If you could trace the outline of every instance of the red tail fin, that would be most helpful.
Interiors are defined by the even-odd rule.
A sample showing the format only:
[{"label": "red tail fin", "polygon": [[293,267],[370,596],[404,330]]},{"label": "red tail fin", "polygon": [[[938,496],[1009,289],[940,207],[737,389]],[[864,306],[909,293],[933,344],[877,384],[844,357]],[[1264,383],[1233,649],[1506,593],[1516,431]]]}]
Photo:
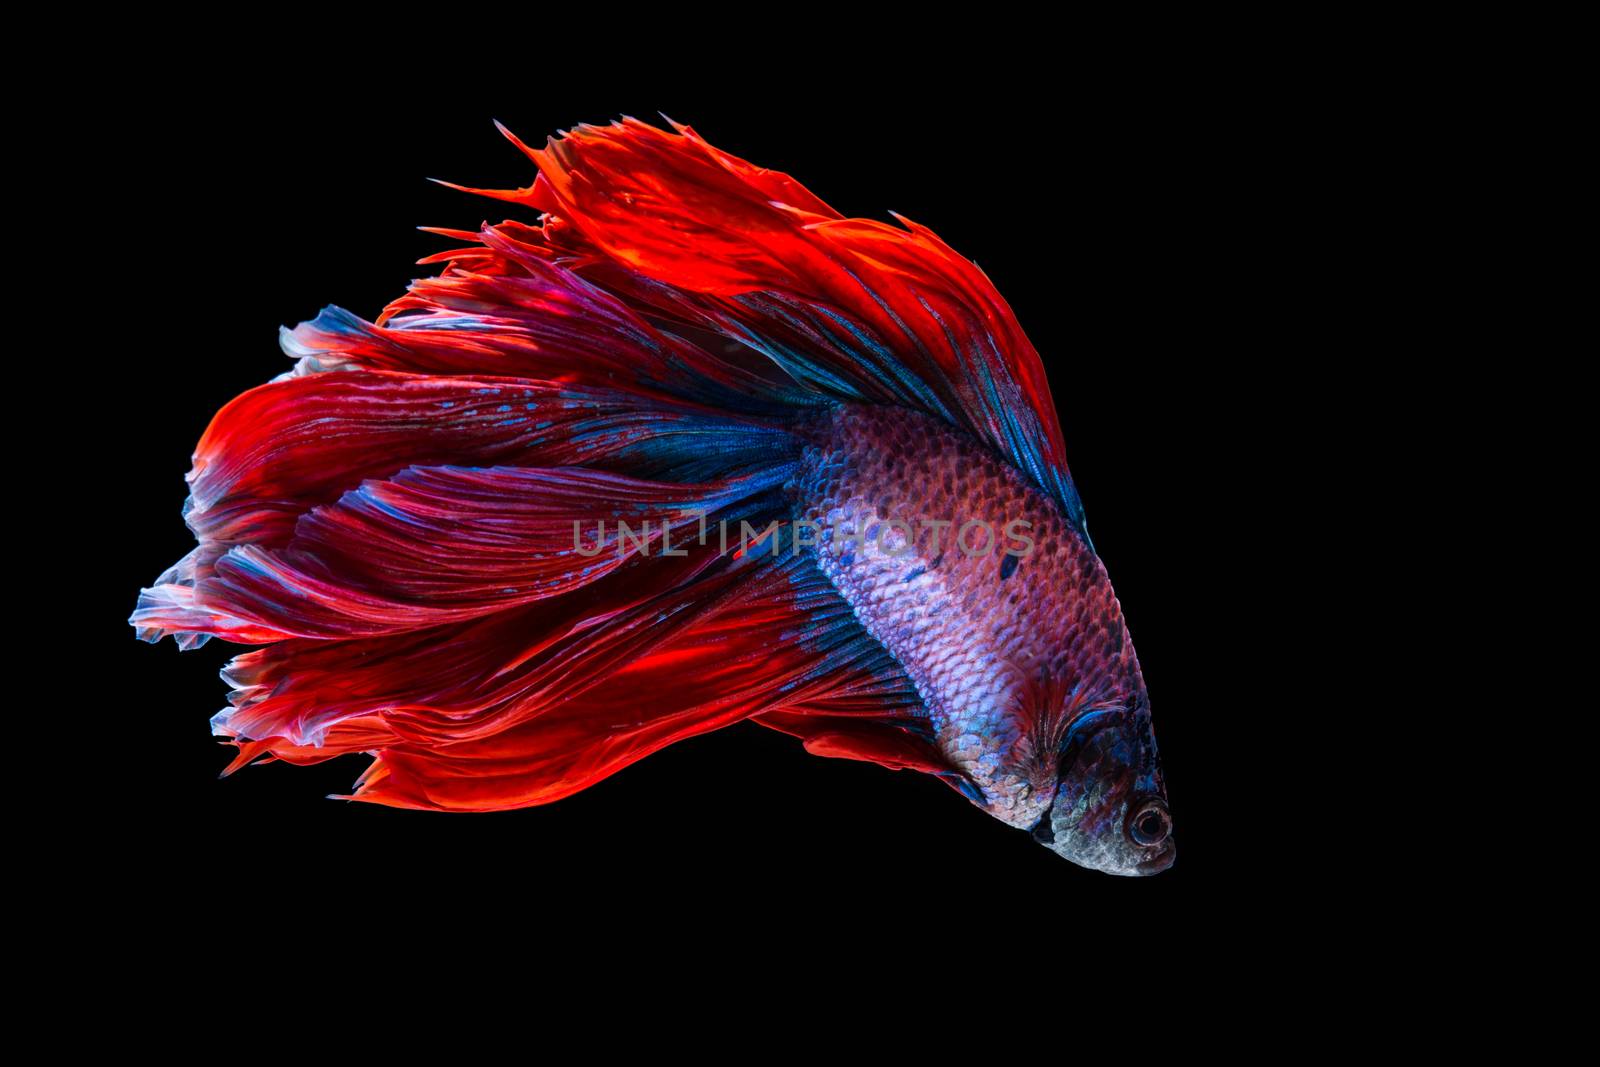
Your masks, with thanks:
[{"label": "red tail fin", "polygon": [[[913,406],[969,430],[1010,458],[1080,518],[1039,359],[989,280],[924,228],[844,218],[789,177],[727,156],[682,126],[674,134],[630,120],[607,128],[583,127],[528,153],[543,171],[529,189],[489,194],[546,212],[537,226],[512,221],[454,238],[476,242],[433,258],[442,274],[416,283],[373,324],[333,308],[282,337],[296,370],[237,399],[217,415],[196,452],[187,517],[201,544],[144,593],[132,620],[142,637],[270,643],[229,666],[235,705],[215,719],[217,731],[241,745],[241,762],[265,756],[303,763],[361,750],[378,757],[355,796],[405,806],[474,811],[540,803],[566,795],[672,741],[747,717],[802,736],[812,750],[945,774],[906,678],[805,559],[722,555],[707,544],[672,558],[651,549],[689,533],[688,512],[759,525],[789,513],[782,488],[801,446],[792,429],[802,411],[852,400]],[[572,524],[625,518],[654,519],[655,534],[634,550],[587,555],[571,542]]]}]

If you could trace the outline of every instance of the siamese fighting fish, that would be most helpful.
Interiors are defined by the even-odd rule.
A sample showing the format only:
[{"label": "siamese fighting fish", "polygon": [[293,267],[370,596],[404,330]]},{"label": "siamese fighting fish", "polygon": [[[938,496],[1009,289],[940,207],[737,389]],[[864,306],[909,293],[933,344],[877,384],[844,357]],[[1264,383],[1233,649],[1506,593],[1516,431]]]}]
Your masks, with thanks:
[{"label": "siamese fighting fish", "polygon": [[1088,535],[1042,361],[990,279],[921,224],[846,218],[791,177],[722,152],[687,126],[625,121],[564,131],[536,149],[501,129],[537,170],[524,189],[462,189],[508,203],[515,218],[472,231],[435,229],[452,247],[422,261],[430,270],[370,322],[334,306],[280,336],[293,369],[235,398],[215,415],[195,451],[185,518],[199,544],[142,593],[131,621],[140,637],[193,647],[213,636],[251,646],[225,668],[230,705],[212,719],[213,732],[239,750],[228,771],[266,759],[308,764],[355,752],[373,756],[349,799],[415,809],[473,812],[543,805],[579,791],[665,746],[745,720],[795,736],[811,753],[935,775],[988,814],[1084,867],[1127,876],[1170,866],[1176,851],[1147,692],[1119,603]]}]

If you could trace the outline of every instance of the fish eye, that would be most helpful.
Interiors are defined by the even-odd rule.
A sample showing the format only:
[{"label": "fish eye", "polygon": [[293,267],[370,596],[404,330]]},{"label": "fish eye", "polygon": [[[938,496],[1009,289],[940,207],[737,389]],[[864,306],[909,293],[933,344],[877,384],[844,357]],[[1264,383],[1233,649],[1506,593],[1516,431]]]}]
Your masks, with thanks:
[{"label": "fish eye", "polygon": [[1129,820],[1129,834],[1136,844],[1148,847],[1158,845],[1165,841],[1171,831],[1171,821],[1164,804],[1157,800],[1151,800],[1135,810]]}]

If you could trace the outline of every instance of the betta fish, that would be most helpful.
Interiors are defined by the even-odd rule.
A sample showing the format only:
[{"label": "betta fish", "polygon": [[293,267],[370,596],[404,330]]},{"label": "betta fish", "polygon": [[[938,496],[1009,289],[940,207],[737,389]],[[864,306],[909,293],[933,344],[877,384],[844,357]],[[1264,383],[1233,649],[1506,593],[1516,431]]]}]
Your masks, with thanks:
[{"label": "betta fish", "polygon": [[563,799],[672,743],[747,720],[797,737],[809,752],[935,775],[981,809],[1079,865],[1121,875],[1158,873],[1176,854],[1146,688],[1118,601],[1088,534],[1041,359],[989,278],[923,225],[844,217],[792,178],[725,153],[679,123],[665,129],[629,119],[565,131],[536,149],[500,129],[537,167],[525,189],[461,189],[514,204],[523,217],[469,231],[432,229],[455,246],[421,262],[438,267],[369,322],[335,306],[280,336],[294,369],[226,404],[197,444],[184,513],[199,545],[142,593],[131,621],[141,638],[193,647],[212,637],[254,646],[226,666],[230,705],[212,719],[213,732],[239,750],[225,774],[259,760],[308,764],[355,752],[373,756],[348,799],[456,813],[515,809]]}]

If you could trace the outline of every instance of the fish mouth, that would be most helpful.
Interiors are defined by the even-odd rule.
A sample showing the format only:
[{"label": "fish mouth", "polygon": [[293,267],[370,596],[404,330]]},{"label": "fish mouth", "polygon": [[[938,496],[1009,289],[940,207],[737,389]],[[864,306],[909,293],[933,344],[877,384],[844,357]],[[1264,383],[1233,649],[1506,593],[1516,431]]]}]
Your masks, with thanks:
[{"label": "fish mouth", "polygon": [[1154,856],[1139,862],[1134,869],[1134,873],[1140,876],[1145,876],[1157,874],[1171,867],[1176,858],[1176,849],[1170,838],[1162,846],[1160,852]]}]

